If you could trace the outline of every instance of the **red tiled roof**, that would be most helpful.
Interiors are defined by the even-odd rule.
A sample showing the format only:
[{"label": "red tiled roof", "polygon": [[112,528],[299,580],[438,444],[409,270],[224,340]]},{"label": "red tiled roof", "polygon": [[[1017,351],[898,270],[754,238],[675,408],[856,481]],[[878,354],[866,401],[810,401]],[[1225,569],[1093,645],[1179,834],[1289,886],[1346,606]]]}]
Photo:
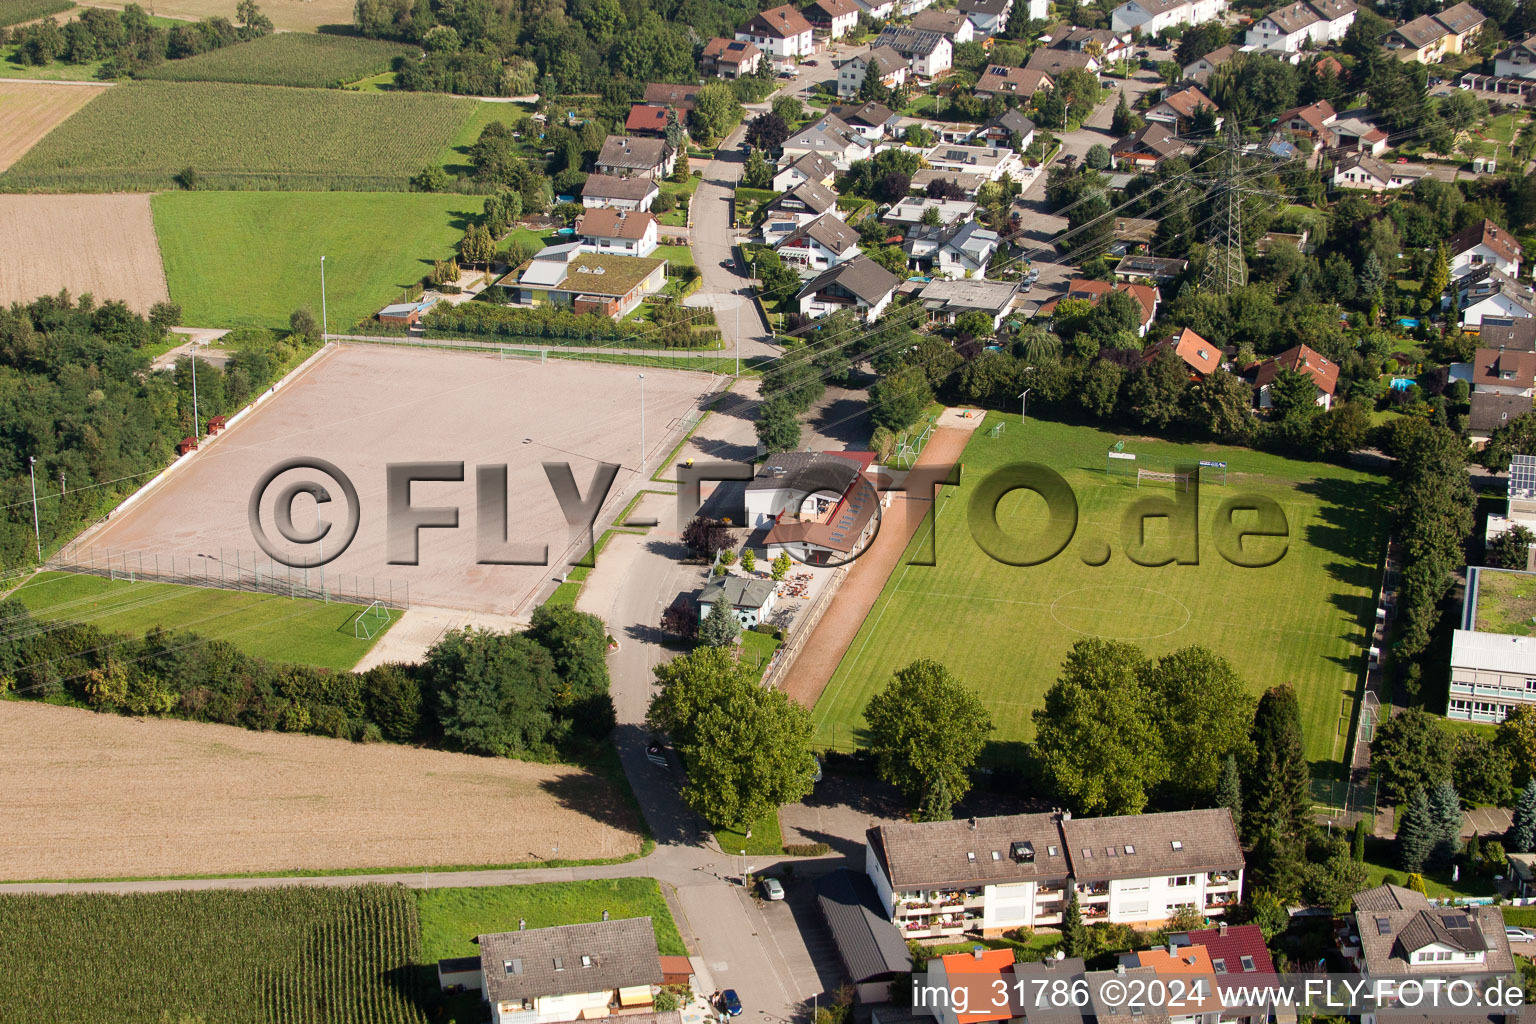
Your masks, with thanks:
[{"label": "red tiled roof", "polygon": [[1452,254],[1460,254],[1482,244],[1493,250],[1499,257],[1507,261],[1518,262],[1522,257],[1522,250],[1518,241],[1508,232],[1500,228],[1486,218],[1479,224],[1473,224],[1447,239]]},{"label": "red tiled roof", "polygon": [[[1218,960],[1222,961],[1226,974],[1256,973],[1269,974],[1274,973],[1274,966],[1260,928],[1257,924],[1228,925],[1225,929],[1216,928],[1187,932],[1190,943],[1204,946],[1213,964]],[[1254,965],[1252,973],[1248,971],[1243,962],[1242,957],[1248,957]]]},{"label": "red tiled roof", "polygon": [[1260,364],[1255,380],[1255,387],[1263,387],[1273,382],[1280,368],[1296,370],[1311,377],[1319,390],[1328,395],[1335,393],[1339,370],[1339,366],[1306,345],[1298,345],[1281,353],[1275,357]]},{"label": "red tiled roof", "polygon": [[1202,375],[1209,375],[1219,369],[1221,353],[1217,347],[1190,329],[1185,328],[1177,333],[1152,344],[1144,352],[1144,358],[1153,359],[1163,350],[1171,348],[1191,369]]},{"label": "red tiled roof", "polygon": [[761,12],[749,21],[744,31],[781,38],[788,38],[812,31],[812,26],[795,7],[785,4]]},{"label": "red tiled roof", "polygon": [[1139,302],[1143,312],[1142,325],[1149,324],[1154,317],[1158,300],[1158,290],[1152,286],[1129,282],[1108,282],[1078,278],[1074,278],[1070,281],[1064,298],[1077,299],[1085,299],[1095,304],[1112,289],[1116,291],[1127,292]]},{"label": "red tiled roof", "polygon": [[664,132],[667,126],[670,108],[662,105],[648,104],[634,104],[631,109],[625,124],[626,131],[645,131]]},{"label": "red tiled roof", "polygon": [[607,208],[593,208],[578,217],[575,226],[577,233],[581,236],[635,240],[644,238],[648,230],[657,220],[652,213],[627,210],[619,210]]}]

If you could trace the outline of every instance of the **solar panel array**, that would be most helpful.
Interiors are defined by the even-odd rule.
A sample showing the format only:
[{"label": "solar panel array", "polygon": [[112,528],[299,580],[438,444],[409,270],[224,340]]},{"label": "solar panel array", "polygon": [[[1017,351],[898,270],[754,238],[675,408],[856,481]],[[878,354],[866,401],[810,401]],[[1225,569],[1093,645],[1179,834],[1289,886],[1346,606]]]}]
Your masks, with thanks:
[{"label": "solar panel array", "polygon": [[1511,460],[1508,496],[1512,498],[1532,499],[1536,497],[1536,456],[1526,455],[1514,455]]}]

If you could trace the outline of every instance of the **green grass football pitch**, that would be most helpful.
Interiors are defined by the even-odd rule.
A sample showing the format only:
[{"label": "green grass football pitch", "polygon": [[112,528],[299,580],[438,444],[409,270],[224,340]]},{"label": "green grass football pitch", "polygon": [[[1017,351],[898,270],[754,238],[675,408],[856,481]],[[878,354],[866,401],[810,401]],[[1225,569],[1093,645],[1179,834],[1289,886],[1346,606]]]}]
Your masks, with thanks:
[{"label": "green grass football pitch", "polygon": [[[279,662],[294,662],[338,670],[350,670],[385,632],[389,624],[370,615],[367,638],[354,636],[353,622],[364,606],[165,583],[113,580],[88,574],[42,573],[31,578],[13,593],[37,619],[78,621],[107,631],[139,635],[158,626],[171,630],[185,630],[206,638],[225,640],[252,655]],[[390,611],[390,623],[399,612]]]},{"label": "green grass football pitch", "polygon": [[[936,535],[928,522],[921,526],[813,710],[819,746],[847,750],[863,741],[863,708],[896,669],[924,656],[940,661],[981,695],[997,726],[986,756],[993,764],[1019,764],[1033,731],[1032,716],[1074,641],[1092,635],[1136,642],[1153,657],[1187,645],[1205,645],[1230,661],[1255,693],[1287,681],[1298,689],[1308,753],[1316,777],[1330,777],[1346,751],[1375,593],[1385,520],[1382,479],[1350,469],[1219,446],[1181,446],[1148,439],[1126,439],[1125,451],[1139,453],[1142,468],[1163,469],[1171,459],[1227,461],[1227,483],[1199,485],[1199,564],[1145,567],[1126,558],[1121,532],[1126,513],[1140,498],[1177,496],[1173,486],[1106,472],[1108,449],[1120,438],[1101,431],[992,413],[962,454],[961,484],[941,489]],[[976,543],[968,524],[968,504],[988,473],[1012,462],[1041,462],[1066,478],[1078,503],[1078,527],[1062,553],[1039,565],[1017,567],[996,562]],[[1214,528],[1223,500],[1244,494],[1272,498],[1285,513],[1289,539],[1249,538],[1244,549],[1261,552],[1284,542],[1284,557],[1268,568],[1243,568],[1228,563],[1216,550]],[[1008,535],[1038,536],[1047,505],[1031,491],[1014,491],[997,502],[997,523]],[[1145,534],[1151,552],[1163,550],[1170,540],[1165,520],[1152,519]],[[1113,554],[1103,565],[1092,566],[1108,542]],[[1007,423],[1001,436],[988,436],[999,419]],[[1252,521],[1237,512],[1239,526]]]},{"label": "green grass football pitch", "polygon": [[343,333],[390,302],[400,301],[404,290],[432,270],[432,261],[449,258],[466,225],[483,211],[483,197],[401,192],[165,192],[152,198],[152,212],[171,298],[183,307],[183,324],[211,327],[287,327],[292,310],[308,306],[319,319],[322,312],[319,256],[326,255],[326,305],[330,332]]}]

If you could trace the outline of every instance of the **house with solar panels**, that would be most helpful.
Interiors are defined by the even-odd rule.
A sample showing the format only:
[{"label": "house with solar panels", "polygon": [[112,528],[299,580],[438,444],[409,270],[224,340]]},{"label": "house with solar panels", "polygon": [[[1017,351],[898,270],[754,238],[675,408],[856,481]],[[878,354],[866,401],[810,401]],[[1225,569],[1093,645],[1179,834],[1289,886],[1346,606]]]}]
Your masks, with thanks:
[{"label": "house with solar panels", "polygon": [[749,526],[766,531],[761,542],[772,558],[784,551],[803,563],[830,565],[845,564],[867,545],[878,529],[880,496],[873,471],[874,454],[870,452],[787,452],[770,457],[745,491],[746,520]]}]

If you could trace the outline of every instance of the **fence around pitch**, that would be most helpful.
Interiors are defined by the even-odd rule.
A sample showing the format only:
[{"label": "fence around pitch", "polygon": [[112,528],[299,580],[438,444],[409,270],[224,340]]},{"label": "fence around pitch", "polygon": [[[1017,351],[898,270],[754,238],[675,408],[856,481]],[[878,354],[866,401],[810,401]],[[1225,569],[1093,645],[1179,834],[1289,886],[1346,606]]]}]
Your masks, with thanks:
[{"label": "fence around pitch", "polygon": [[330,602],[371,605],[375,602],[400,611],[410,606],[409,583],[405,582],[330,572],[324,569],[296,569],[247,552],[220,550],[218,555],[185,556],[152,552],[69,547],[60,551],[44,566],[48,570],[89,574],[106,578],[196,586]]}]

